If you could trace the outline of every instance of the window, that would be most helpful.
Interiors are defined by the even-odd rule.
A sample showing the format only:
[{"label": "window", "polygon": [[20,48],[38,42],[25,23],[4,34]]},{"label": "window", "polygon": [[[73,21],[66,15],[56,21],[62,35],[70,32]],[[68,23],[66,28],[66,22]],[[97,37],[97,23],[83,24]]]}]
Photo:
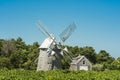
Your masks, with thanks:
[{"label": "window", "polygon": [[83,61],[83,64],[85,64],[85,61]]}]

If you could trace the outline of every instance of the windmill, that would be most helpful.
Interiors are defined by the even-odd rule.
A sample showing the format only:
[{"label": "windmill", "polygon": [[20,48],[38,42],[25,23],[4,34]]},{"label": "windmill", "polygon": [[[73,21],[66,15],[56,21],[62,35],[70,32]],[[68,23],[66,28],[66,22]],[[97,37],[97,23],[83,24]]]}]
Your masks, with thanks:
[{"label": "windmill", "polygon": [[[44,71],[49,70],[60,69],[62,68],[61,63],[61,59],[64,57],[62,56],[67,56],[71,61],[72,59],[72,57],[68,52],[67,48],[62,49],[62,47],[60,43],[60,42],[57,41],[55,37],[56,36],[54,36],[48,32],[46,28],[39,22],[38,21],[37,25],[40,31],[48,37],[43,41],[43,42],[40,47],[39,57],[38,58],[37,71],[42,70]],[[64,42],[68,39],[74,30],[75,30],[76,26],[73,22],[72,24],[71,24],[59,35],[61,40]]]}]

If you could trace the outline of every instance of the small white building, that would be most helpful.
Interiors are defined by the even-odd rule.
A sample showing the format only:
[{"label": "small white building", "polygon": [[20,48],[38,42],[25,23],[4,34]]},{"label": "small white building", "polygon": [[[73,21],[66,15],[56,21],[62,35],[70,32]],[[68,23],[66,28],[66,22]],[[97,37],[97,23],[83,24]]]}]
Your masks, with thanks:
[{"label": "small white building", "polygon": [[78,56],[74,58],[73,59],[70,65],[70,70],[84,70],[89,71],[87,70],[92,70],[92,65],[90,61],[84,56],[79,56],[81,55]]}]

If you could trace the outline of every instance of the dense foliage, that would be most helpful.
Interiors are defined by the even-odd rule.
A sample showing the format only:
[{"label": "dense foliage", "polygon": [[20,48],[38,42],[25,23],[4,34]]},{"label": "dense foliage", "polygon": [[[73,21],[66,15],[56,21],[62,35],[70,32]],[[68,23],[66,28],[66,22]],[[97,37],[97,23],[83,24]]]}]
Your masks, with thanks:
[{"label": "dense foliage", "polygon": [[116,70],[111,71],[109,70],[104,71],[100,72],[94,71],[74,71],[64,70],[60,70],[46,71],[47,72],[42,71],[36,72],[38,71],[30,70],[13,70],[1,69],[0,72],[0,80],[120,80],[120,71]]},{"label": "dense foliage", "polygon": [[1,39],[0,42],[0,68],[4,68],[5,67],[9,69],[17,68],[32,69],[36,69],[36,58],[38,57],[39,51],[39,46],[38,42],[34,42],[32,45],[28,45],[24,43],[26,42],[23,42],[22,38],[18,37],[20,38],[18,38],[15,40],[16,39],[5,40]]},{"label": "dense foliage", "polygon": [[[15,39],[3,40],[5,39],[0,39],[0,68],[15,69],[20,68],[18,69],[34,70],[36,69],[37,58],[39,53],[39,46],[41,46],[37,43],[39,42],[34,42],[34,43],[30,45],[31,44],[26,44],[22,39],[22,38],[18,37],[20,38]],[[87,57],[93,65],[93,70],[95,70],[99,71],[108,69],[113,70],[120,70],[120,57],[117,58],[119,59],[115,59],[111,56],[110,56],[108,52],[104,50],[102,50],[98,53],[96,53],[95,49],[92,47],[87,46],[83,47],[73,46],[75,47],[71,46],[66,46],[71,54],[72,55],[75,57],[79,55],[83,55]],[[69,64],[67,63],[63,60],[62,61],[63,69],[67,69],[69,68]],[[65,47],[64,45],[63,47]],[[66,59],[65,57],[64,59]]]}]

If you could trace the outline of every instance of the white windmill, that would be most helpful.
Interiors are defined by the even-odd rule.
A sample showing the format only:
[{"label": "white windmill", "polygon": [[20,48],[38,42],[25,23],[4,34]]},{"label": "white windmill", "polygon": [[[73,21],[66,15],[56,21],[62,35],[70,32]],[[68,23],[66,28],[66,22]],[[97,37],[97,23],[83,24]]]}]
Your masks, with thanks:
[{"label": "white windmill", "polygon": [[[57,42],[55,37],[47,31],[43,25],[39,22],[38,22],[37,26],[39,27],[40,31],[43,31],[41,32],[48,36],[43,42],[40,47],[39,57],[38,58],[37,71],[42,70],[46,71],[47,70],[61,69],[62,68],[61,64],[61,60],[64,55],[65,55],[71,60],[72,60],[72,56],[67,52],[67,48],[62,49],[60,42]],[[60,39],[64,42],[67,40],[74,30],[75,30],[76,26],[74,23],[70,24],[60,35]]]}]

